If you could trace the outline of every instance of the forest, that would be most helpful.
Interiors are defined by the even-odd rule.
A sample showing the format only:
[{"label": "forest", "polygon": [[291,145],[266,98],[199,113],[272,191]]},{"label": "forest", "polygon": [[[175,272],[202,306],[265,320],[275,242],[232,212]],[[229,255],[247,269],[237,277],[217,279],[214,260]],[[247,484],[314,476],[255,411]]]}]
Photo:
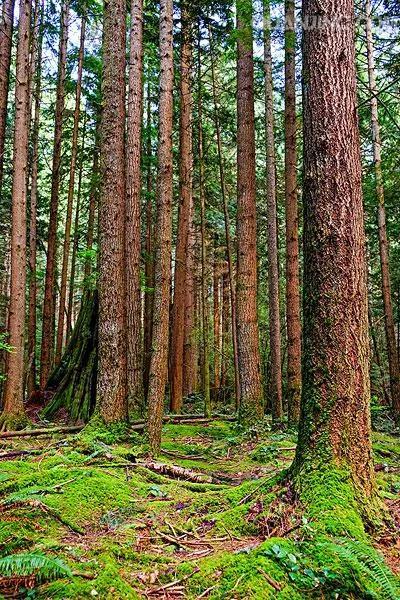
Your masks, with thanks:
[{"label": "forest", "polygon": [[40,599],[303,600],[400,600],[400,0],[6,0],[1,0],[0,31],[0,598]]}]

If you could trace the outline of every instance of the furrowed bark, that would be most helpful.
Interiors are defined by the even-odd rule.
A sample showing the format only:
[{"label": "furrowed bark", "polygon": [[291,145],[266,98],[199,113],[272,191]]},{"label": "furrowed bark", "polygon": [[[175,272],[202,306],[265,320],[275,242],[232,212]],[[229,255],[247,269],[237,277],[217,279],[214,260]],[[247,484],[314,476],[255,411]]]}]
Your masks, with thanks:
[{"label": "furrowed bark", "polygon": [[180,197],[174,281],[174,297],[172,313],[170,384],[171,388],[170,407],[172,412],[179,412],[183,404],[183,361],[184,355],[186,290],[188,270],[188,242],[191,223],[193,197],[192,190],[193,161],[192,144],[192,95],[191,91],[192,51],[192,29],[187,0],[181,0],[181,38],[180,77],[180,126]]},{"label": "furrowed bark", "polygon": [[250,425],[256,423],[263,418],[263,394],[262,390],[257,313],[257,276],[255,170],[254,90],[253,40],[252,33],[252,0],[241,0],[237,5],[237,28],[238,32],[237,51],[237,249],[236,321],[238,348],[240,392],[240,406],[239,417],[242,423]]},{"label": "furrowed bark", "polygon": [[11,238],[11,286],[8,327],[9,337],[8,341],[14,350],[8,355],[1,421],[5,427],[14,424],[18,426],[24,422],[24,337],[25,323],[26,245],[27,171],[28,164],[29,110],[29,41],[31,6],[30,0],[21,0],[19,7],[19,17],[18,40],[16,64],[15,107],[15,118],[13,152],[12,211]]},{"label": "furrowed bark", "polygon": [[172,137],[173,103],[173,0],[160,0],[160,49],[161,65],[159,95],[159,133],[158,156],[156,236],[155,243],[155,276],[153,322],[152,354],[150,364],[148,402],[148,421],[147,425],[151,452],[155,456],[160,452],[163,406],[168,370],[169,322],[171,270],[172,208]]},{"label": "furrowed bark", "polygon": [[[326,12],[325,27],[305,27],[303,34],[304,124],[304,326],[303,383],[299,437],[293,474],[300,476],[311,469],[317,472],[330,465],[349,471],[356,487],[366,498],[371,498],[375,492],[371,444],[367,286],[359,137],[358,130],[354,41],[354,3],[350,0],[325,0],[324,5]],[[310,23],[319,7],[317,0],[305,0],[303,4],[303,22]]]},{"label": "furrowed bark", "polygon": [[131,0],[131,11],[130,50],[127,122],[127,132],[126,177],[127,181],[126,212],[126,276],[127,280],[126,289],[127,293],[126,302],[127,334],[127,368],[128,408],[129,412],[143,413],[142,335],[141,304],[140,275],[141,253],[141,142],[143,92],[142,76],[143,72],[143,49],[142,45],[143,31],[143,0]]},{"label": "furrowed bark", "polygon": [[290,425],[298,425],[300,411],[301,381],[301,329],[300,312],[299,247],[297,191],[296,110],[296,82],[295,75],[296,43],[295,18],[295,0],[285,0],[285,148],[285,198],[286,220],[286,321],[288,352],[287,361],[287,387],[288,421]]},{"label": "furrowed bark", "polygon": [[102,419],[107,423],[124,420],[127,416],[126,306],[125,255],[125,216],[126,212],[125,153],[125,87],[126,5],[123,0],[106,0],[104,7],[103,50],[104,61],[102,86],[103,104],[100,155],[102,186],[99,211],[99,305],[97,401],[97,409]]},{"label": "furrowed bark", "polygon": [[264,0],[264,64],[265,86],[265,121],[266,143],[266,176],[267,214],[268,224],[267,228],[268,248],[268,295],[271,371],[271,404],[273,421],[280,422],[283,416],[282,397],[281,344],[280,329],[279,267],[278,260],[277,204],[276,199],[276,169],[275,146],[273,88],[270,20],[270,0]]}]

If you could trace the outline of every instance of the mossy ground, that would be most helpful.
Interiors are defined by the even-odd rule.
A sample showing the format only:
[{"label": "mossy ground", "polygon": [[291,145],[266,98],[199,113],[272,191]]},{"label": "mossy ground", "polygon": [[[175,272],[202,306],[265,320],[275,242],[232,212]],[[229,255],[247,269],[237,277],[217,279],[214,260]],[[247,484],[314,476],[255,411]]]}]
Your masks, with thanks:
[{"label": "mossy ground", "polygon": [[[392,569],[400,563],[400,551],[393,524],[371,537],[360,518],[346,473],[329,470],[308,481],[300,498],[284,478],[294,454],[295,435],[264,430],[251,433],[238,431],[235,425],[217,421],[207,425],[168,425],[164,427],[161,461],[213,475],[218,484],[202,484],[175,480],[142,468],[116,467],[145,453],[138,434],[126,439],[126,429],[117,427],[107,431],[91,426],[78,436],[11,440],[2,442],[0,454],[12,450],[30,450],[32,454],[0,462],[1,521],[0,528],[1,556],[27,552],[60,558],[73,572],[72,576],[42,583],[29,590],[19,590],[20,598],[96,598],[106,599],[165,598],[260,599],[343,598],[400,598],[400,585],[385,563],[381,549]],[[380,493],[395,513],[400,504],[399,440],[388,434],[377,433],[373,439]],[[0,579],[0,595],[7,592],[6,578]],[[177,584],[162,588],[175,580]]]}]

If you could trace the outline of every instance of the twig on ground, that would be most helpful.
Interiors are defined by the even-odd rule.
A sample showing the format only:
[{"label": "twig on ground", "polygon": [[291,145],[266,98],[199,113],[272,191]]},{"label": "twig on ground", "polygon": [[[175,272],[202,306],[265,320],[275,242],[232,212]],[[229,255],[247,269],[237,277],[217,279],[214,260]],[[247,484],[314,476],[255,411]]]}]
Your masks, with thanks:
[{"label": "twig on ground", "polygon": [[260,573],[266,580],[275,590],[279,592],[282,591],[282,586],[266,573],[261,567],[257,567],[257,569]]},{"label": "twig on ground", "polygon": [[185,576],[180,579],[176,579],[169,583],[158,587],[149,591],[149,595],[153,595],[157,593],[159,593],[167,589],[178,586],[182,583],[186,581],[191,577],[200,571],[199,567],[196,567],[191,573]]}]

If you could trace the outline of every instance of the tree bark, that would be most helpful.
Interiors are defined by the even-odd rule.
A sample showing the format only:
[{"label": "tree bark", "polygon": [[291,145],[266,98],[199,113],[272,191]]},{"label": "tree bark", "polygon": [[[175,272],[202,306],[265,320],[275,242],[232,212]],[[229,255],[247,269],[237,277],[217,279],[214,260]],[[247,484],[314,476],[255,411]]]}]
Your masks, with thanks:
[{"label": "tree bark", "polygon": [[84,53],[85,38],[86,16],[83,15],[81,21],[80,44],[78,58],[78,69],[75,100],[74,119],[73,126],[71,158],[69,176],[67,207],[63,251],[60,291],[58,321],[56,347],[55,363],[58,364],[61,358],[64,343],[65,331],[65,313],[67,293],[67,284],[70,249],[71,228],[72,222],[73,202],[75,187],[75,176],[78,151],[78,137],[79,131],[80,109]]},{"label": "tree bark", "polygon": [[221,362],[221,325],[220,302],[220,264],[216,242],[214,243],[213,285],[213,336],[214,340],[213,383],[214,400],[217,400],[219,392],[220,386]]},{"label": "tree bark", "polygon": [[287,361],[287,391],[288,419],[289,425],[298,425],[300,411],[301,381],[301,328],[300,311],[299,246],[297,190],[296,109],[296,85],[295,70],[296,48],[295,13],[295,0],[285,0],[285,144],[285,198],[286,220],[286,321],[288,352]]},{"label": "tree bark", "polygon": [[156,235],[155,244],[155,273],[152,352],[149,375],[148,410],[148,429],[151,454],[156,455],[160,452],[163,407],[168,371],[169,323],[171,270],[172,206],[173,185],[172,176],[173,77],[173,0],[160,0],[160,54],[161,60],[159,98],[159,132],[158,155]]},{"label": "tree bark", "polygon": [[[13,30],[14,8],[14,4],[15,0],[4,0],[1,9],[0,36],[0,198],[2,190],[5,141],[8,93],[9,89],[9,81]],[[1,228],[1,232],[3,239],[1,246],[1,250],[2,270],[0,284],[0,333],[5,333],[7,328],[8,312],[9,280],[9,224],[4,224]],[[4,374],[5,368],[6,356],[4,351],[0,351],[0,369]],[[2,382],[0,382],[0,396],[2,391]]]},{"label": "tree bark", "polygon": [[277,203],[276,198],[276,169],[274,123],[273,88],[270,20],[270,0],[264,0],[264,64],[265,86],[265,126],[266,148],[266,179],[267,213],[268,277],[268,296],[271,372],[271,388],[270,393],[272,413],[273,422],[280,422],[283,416],[282,399],[281,343],[280,330],[279,268],[278,259]]},{"label": "tree bark", "polygon": [[[37,2],[35,6],[33,29],[33,34],[31,38],[31,59],[30,82],[31,94],[30,103],[34,98],[34,114],[31,133],[32,139],[31,177],[29,223],[29,289],[28,312],[28,341],[27,354],[28,362],[27,385],[27,394],[29,399],[36,388],[36,335],[37,321],[36,317],[37,299],[36,264],[37,242],[37,211],[38,187],[39,141],[40,107],[41,97],[41,68],[42,56],[44,7],[43,2]],[[28,111],[29,119],[32,116]]]},{"label": "tree bark", "polygon": [[56,287],[56,265],[58,212],[62,142],[63,120],[65,101],[65,89],[69,10],[68,2],[63,1],[61,12],[60,34],[58,62],[57,95],[56,99],[52,175],[49,222],[48,232],[47,255],[43,309],[41,356],[40,388],[44,390],[51,371],[53,362],[55,327]]},{"label": "tree bark", "polygon": [[188,242],[191,223],[193,197],[192,190],[193,159],[192,144],[192,95],[191,91],[192,51],[192,29],[187,0],[181,0],[181,41],[180,76],[180,182],[178,226],[174,280],[174,299],[172,313],[170,385],[171,390],[170,407],[172,412],[180,412],[183,404],[183,359],[184,355],[186,291],[188,270]]},{"label": "tree bark", "polygon": [[142,45],[143,31],[143,0],[132,0],[131,8],[130,53],[127,124],[127,158],[126,175],[127,181],[126,214],[126,267],[127,289],[127,368],[128,408],[129,412],[142,412],[144,408],[143,403],[142,338],[141,302],[140,277],[141,249],[141,228],[140,224],[141,202],[141,142],[143,91],[142,77],[143,73],[143,49]]},{"label": "tree bark", "polygon": [[196,241],[195,231],[193,219],[194,213],[194,207],[192,202],[191,210],[190,225],[188,236],[187,257],[187,268],[185,298],[184,342],[183,363],[183,396],[187,397],[195,392],[197,388],[197,362],[195,317],[196,307],[195,263]]},{"label": "tree bark", "polygon": [[147,120],[146,125],[147,129],[146,136],[146,228],[145,255],[145,276],[146,286],[144,302],[144,366],[143,370],[144,392],[145,397],[147,398],[148,392],[152,337],[154,293],[154,254],[153,239],[154,235],[153,214],[153,184],[152,161],[152,130],[151,107],[151,90],[149,81],[147,87]]},{"label": "tree bark", "polygon": [[9,334],[9,343],[14,350],[8,354],[2,418],[3,426],[17,426],[24,422],[24,336],[25,324],[26,244],[27,173],[28,159],[29,115],[29,41],[31,6],[30,0],[21,0],[19,7],[19,17],[18,40],[16,63],[14,147],[13,158],[12,205],[11,246],[11,287],[8,328]]},{"label": "tree bark", "polygon": [[239,417],[241,422],[249,425],[258,422],[263,416],[263,396],[261,378],[258,323],[257,318],[257,261],[256,238],[255,161],[254,94],[253,36],[252,31],[252,0],[241,0],[237,5],[237,28],[238,32],[237,51],[237,253],[236,324],[237,328],[240,390],[240,408]]},{"label": "tree bark", "polygon": [[[299,438],[293,472],[300,477],[303,472],[334,467],[348,470],[358,490],[369,498],[375,490],[371,447],[368,320],[366,262],[361,181],[361,162],[358,130],[354,38],[354,3],[350,0],[326,0],[324,4],[324,27],[305,27],[303,36],[304,120],[304,326],[303,381]],[[303,4],[303,23],[311,23],[321,5],[315,0],[305,0]]]},{"label": "tree bark", "polygon": [[124,420],[127,416],[127,380],[125,246],[126,185],[125,180],[125,91],[126,5],[123,0],[107,0],[104,5],[103,54],[104,59],[102,87],[103,105],[100,154],[102,186],[99,213],[99,331],[97,398],[97,409],[102,419],[107,423]]},{"label": "tree bark", "polygon": [[392,407],[396,420],[400,422],[400,369],[396,338],[391,289],[391,284],[389,262],[389,250],[386,223],[385,196],[382,169],[381,149],[382,145],[378,112],[378,106],[372,25],[371,14],[372,10],[370,0],[366,0],[365,7],[369,87],[371,98],[371,122],[376,188],[376,193],[378,204],[378,227],[383,299],[385,319],[385,329],[390,377],[390,386],[392,401]]},{"label": "tree bark", "polygon": [[[74,230],[71,260],[69,287],[68,304],[66,316],[66,332],[68,341],[71,335],[74,324],[74,304],[75,290],[76,268],[76,262],[80,237],[79,230],[79,222],[81,214],[82,188],[85,144],[86,140],[86,114],[82,126],[82,136],[80,152],[80,159],[78,179],[76,207],[75,207]],[[97,192],[98,184],[98,147],[95,145],[94,153],[92,179],[89,202],[89,207],[88,230],[87,236],[89,236],[90,225],[93,197],[93,185]],[[87,279],[90,275],[91,263],[91,259],[87,258],[85,262],[84,279],[84,288],[88,286]],[[94,179],[96,183],[93,183]]]},{"label": "tree bark", "polygon": [[210,416],[212,409],[210,391],[210,371],[209,338],[210,333],[209,320],[207,262],[207,246],[206,217],[205,212],[206,208],[205,185],[204,153],[203,144],[203,114],[202,97],[201,64],[201,44],[200,23],[199,26],[198,49],[198,150],[199,172],[199,183],[201,232],[201,299],[202,333],[202,360],[201,364],[202,384],[202,389],[204,401],[204,413],[205,417]]}]

